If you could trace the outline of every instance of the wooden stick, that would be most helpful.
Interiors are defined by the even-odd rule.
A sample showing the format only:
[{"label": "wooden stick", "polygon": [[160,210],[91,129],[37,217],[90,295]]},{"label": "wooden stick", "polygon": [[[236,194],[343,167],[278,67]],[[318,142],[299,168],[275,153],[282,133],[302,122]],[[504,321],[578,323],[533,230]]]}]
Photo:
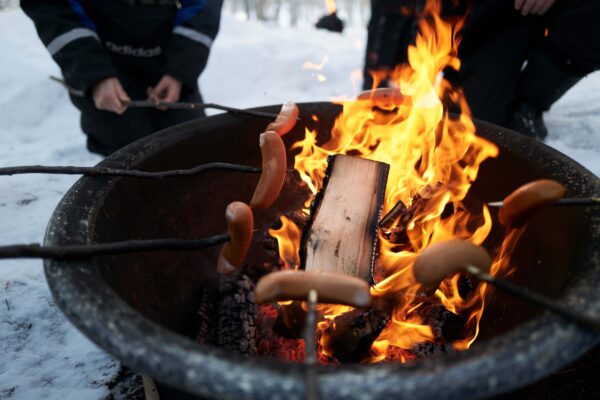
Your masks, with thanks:
[{"label": "wooden stick", "polygon": [[[276,119],[278,114],[269,113],[249,110],[235,108],[212,103],[177,102],[167,102],[148,100],[130,100],[121,102],[128,107],[137,108],[158,108],[181,109],[200,109],[209,108],[223,110],[237,115],[242,114],[263,118]],[[83,91],[73,88],[62,79],[54,76],[49,76],[50,79],[60,84],[67,89],[70,94],[77,97],[84,97],[85,93]]]},{"label": "wooden stick", "polygon": [[304,232],[301,249],[304,267],[306,271],[330,272],[358,277],[369,283],[373,283],[372,272],[377,246],[377,225],[380,215],[384,198],[389,168],[388,164],[345,155],[336,155],[330,158],[327,172],[322,191],[317,195],[311,210],[311,221]]},{"label": "wooden stick", "polygon": [[6,167],[0,168],[0,176],[7,176],[21,174],[54,174],[77,175],[126,177],[146,179],[159,179],[194,176],[206,172],[216,170],[226,170],[247,173],[258,173],[262,172],[262,168],[219,162],[214,162],[196,166],[189,169],[172,170],[151,172],[153,171],[147,171],[131,170],[101,167],[58,166],[43,166],[39,165]]},{"label": "wooden stick", "polygon": [[76,245],[52,246],[43,246],[37,243],[32,244],[0,246],[0,259],[13,258],[22,258],[65,259],[72,259],[85,258],[102,255],[108,255],[152,251],[172,250],[177,251],[196,250],[224,243],[230,240],[229,235],[215,235],[208,238],[183,240],[184,239],[165,239],[133,240],[117,242]]},{"label": "wooden stick", "polygon": [[146,100],[130,100],[128,101],[123,101],[123,104],[128,107],[135,108],[150,108],[187,109],[202,109],[209,108],[222,110],[237,115],[241,114],[270,119],[277,119],[277,114],[235,108],[214,103],[179,102],[170,102]]},{"label": "wooden stick", "polygon": [[[563,198],[558,200],[554,203],[550,204],[549,206],[600,206],[600,197],[591,197],[589,198]],[[503,201],[495,201],[497,202],[491,202],[487,203],[488,207],[504,208]]]}]

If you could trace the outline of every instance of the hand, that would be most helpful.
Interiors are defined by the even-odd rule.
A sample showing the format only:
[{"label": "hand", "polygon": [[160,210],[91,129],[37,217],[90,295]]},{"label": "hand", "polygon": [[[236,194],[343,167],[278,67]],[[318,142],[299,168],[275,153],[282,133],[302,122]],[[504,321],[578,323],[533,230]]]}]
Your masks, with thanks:
[{"label": "hand", "polygon": [[148,95],[149,99],[157,102],[161,101],[166,102],[176,102],[180,99],[181,87],[182,85],[180,81],[169,75],[165,74],[154,88],[150,87],[148,89]]},{"label": "hand", "polygon": [[115,112],[120,115],[124,113],[127,108],[123,103],[123,101],[129,101],[129,97],[123,88],[119,80],[115,77],[110,77],[101,81],[94,86],[92,93],[96,108],[102,110]]},{"label": "hand", "polygon": [[514,4],[515,10],[521,10],[521,14],[524,16],[529,14],[542,15],[546,13],[554,4],[556,0],[515,0]]}]

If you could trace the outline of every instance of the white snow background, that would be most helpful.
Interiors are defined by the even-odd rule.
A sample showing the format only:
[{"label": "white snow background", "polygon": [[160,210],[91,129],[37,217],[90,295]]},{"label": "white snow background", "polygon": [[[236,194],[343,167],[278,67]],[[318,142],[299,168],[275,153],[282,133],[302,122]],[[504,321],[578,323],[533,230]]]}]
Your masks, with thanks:
[{"label": "white snow background", "polygon": [[[360,82],[353,86],[351,77],[361,68],[366,34],[363,28],[348,29],[341,35],[308,28],[282,28],[254,21],[242,22],[224,13],[221,31],[214,45],[208,67],[201,79],[201,89],[206,100],[238,107],[249,107],[293,101],[319,101],[342,95],[350,96],[356,93]],[[117,370],[118,363],[84,337],[65,319],[52,300],[43,273],[41,260],[9,260],[0,262],[0,399],[102,399],[109,393],[104,385]],[[16,7],[0,12],[0,166],[37,164],[50,165],[94,165],[102,159],[85,151],[85,136],[80,132],[78,111],[71,105],[63,88],[48,79],[48,75],[59,75],[59,70],[37,37],[32,22]],[[77,178],[68,176],[27,175],[0,178],[0,244],[42,242],[47,222],[57,203]],[[545,117],[550,133],[548,144],[575,159],[596,174],[600,176],[600,72],[585,78],[556,104]],[[318,83],[316,72],[302,69],[304,61],[320,63],[326,53],[330,59],[321,72],[328,79]]]}]

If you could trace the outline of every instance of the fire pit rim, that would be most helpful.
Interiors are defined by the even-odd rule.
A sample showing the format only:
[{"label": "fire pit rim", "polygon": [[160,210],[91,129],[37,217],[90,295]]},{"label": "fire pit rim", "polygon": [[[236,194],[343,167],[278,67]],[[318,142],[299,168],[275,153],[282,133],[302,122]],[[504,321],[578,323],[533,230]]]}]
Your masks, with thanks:
[{"label": "fire pit rim", "polygon": [[[225,398],[245,397],[266,398],[300,398],[303,393],[302,365],[236,357],[215,348],[198,344],[145,318],[126,303],[107,285],[97,285],[97,271],[89,270],[89,261],[58,261],[46,260],[44,264],[47,281],[56,303],[70,320],[94,342],[138,371],[148,373],[164,383],[194,393]],[[395,365],[321,367],[321,388],[326,398],[356,398],[364,396],[363,389],[377,387],[372,397],[412,393],[414,398],[428,398],[432,396],[452,398],[468,389],[473,398],[489,395],[530,382],[576,358],[600,341],[600,336],[546,313],[501,336],[490,339],[487,346],[477,346],[465,353],[459,353],[409,366]],[[64,244],[67,237],[74,243],[84,243],[90,241],[95,215],[91,204],[102,199],[116,182],[106,178],[82,177],[68,192],[57,207],[49,223],[45,240],[45,244]],[[149,156],[181,134],[181,139],[191,134],[190,129],[223,122],[232,116],[222,114],[202,120],[192,121],[152,135],[130,145],[102,161],[99,165],[129,169],[143,156]],[[549,155],[568,166],[582,168],[575,162],[557,151],[514,132],[477,120],[477,126],[497,131],[496,142],[535,148],[538,156]],[[560,297],[575,307],[581,307],[581,293],[594,294],[593,288],[577,282],[566,290]],[[306,107],[340,107],[325,103],[299,103],[301,111]],[[276,112],[281,105],[254,108],[258,111]],[[486,387],[480,385],[481,377],[496,376]],[[598,191],[600,183],[589,171],[585,171],[595,184]],[[515,370],[514,355],[524,359],[516,363],[522,370]],[[539,366],[526,365],[526,360],[537,360]],[[598,305],[589,304],[588,311],[599,311]],[[532,347],[530,338],[543,334],[535,343]],[[501,366],[508,368],[508,373],[497,374]],[[549,355],[545,353],[548,348],[561,350]],[[182,365],[187,372],[183,376],[177,373]],[[600,275],[599,266],[595,266],[595,273]],[[439,390],[434,383],[440,381]],[[591,303],[591,297],[583,300]]]}]

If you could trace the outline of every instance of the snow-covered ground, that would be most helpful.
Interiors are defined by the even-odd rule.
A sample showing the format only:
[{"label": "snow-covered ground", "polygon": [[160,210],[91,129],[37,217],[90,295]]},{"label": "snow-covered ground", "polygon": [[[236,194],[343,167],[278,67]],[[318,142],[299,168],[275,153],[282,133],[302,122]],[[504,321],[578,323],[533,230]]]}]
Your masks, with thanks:
[{"label": "snow-covered ground", "polygon": [[[360,84],[356,71],[360,71],[364,50],[365,30],[352,28],[341,35],[309,29],[283,29],[252,22],[241,22],[224,14],[221,33],[214,46],[209,65],[201,80],[201,87],[206,100],[239,107],[246,107],[280,103],[287,100],[302,101],[326,100],[335,96],[355,94]],[[44,278],[41,261],[32,260],[0,261],[0,399],[102,399],[109,393],[104,385],[117,370],[118,364],[74,329],[53,303]],[[77,112],[60,86],[48,79],[48,75],[58,75],[59,71],[38,39],[32,24],[19,9],[0,10],[0,166],[35,164],[60,165],[95,165],[101,158],[86,152],[84,136],[80,131]],[[41,242],[47,221],[59,200],[75,181],[75,177],[32,175],[0,178],[0,244]],[[555,105],[545,118],[551,134],[548,143],[600,175],[600,72],[584,79]],[[321,63],[326,53],[329,60],[320,72],[302,69],[303,62]],[[319,83],[318,72],[327,79]]]}]

